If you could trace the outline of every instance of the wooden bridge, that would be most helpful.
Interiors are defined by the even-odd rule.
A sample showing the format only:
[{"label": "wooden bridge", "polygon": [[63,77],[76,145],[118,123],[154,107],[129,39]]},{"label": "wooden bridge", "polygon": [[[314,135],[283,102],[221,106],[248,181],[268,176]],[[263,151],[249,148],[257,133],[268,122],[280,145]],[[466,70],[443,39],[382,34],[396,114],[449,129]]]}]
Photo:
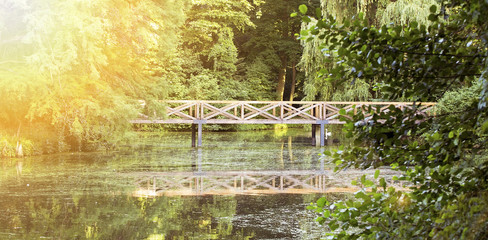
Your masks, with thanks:
[{"label": "wooden bridge", "polygon": [[[364,107],[372,106],[382,112],[390,111],[390,106],[402,109],[416,109],[418,114],[428,114],[429,111],[436,103],[422,103],[421,105],[408,102],[311,102],[301,101],[297,102],[277,101],[214,101],[192,100],[182,100],[178,101],[164,101],[166,108],[165,114],[161,116],[152,116],[140,115],[140,118],[131,121],[132,123],[145,124],[192,124],[192,146],[195,146],[196,128],[198,125],[198,146],[202,146],[202,124],[312,124],[312,143],[315,144],[315,137],[316,127],[320,125],[320,145],[325,146],[325,125],[330,124],[345,124],[339,119],[341,109],[347,113],[352,112],[364,111]],[[364,114],[368,116],[369,112]]]},{"label": "wooden bridge", "polygon": [[[252,194],[302,194],[336,192],[354,192],[359,190],[359,187],[351,184],[352,179],[359,181],[362,175],[366,174],[370,180],[373,180],[374,170],[348,170],[336,173],[328,170],[268,170],[266,171],[210,171],[204,172],[200,171],[184,172],[143,172],[127,173],[121,174],[126,177],[132,178],[136,189],[132,195],[139,197],[147,197],[183,195],[207,195]],[[388,186],[403,190],[407,190],[403,183],[398,181],[393,181],[393,176],[399,173],[388,169],[381,170],[381,177],[385,178]]]}]

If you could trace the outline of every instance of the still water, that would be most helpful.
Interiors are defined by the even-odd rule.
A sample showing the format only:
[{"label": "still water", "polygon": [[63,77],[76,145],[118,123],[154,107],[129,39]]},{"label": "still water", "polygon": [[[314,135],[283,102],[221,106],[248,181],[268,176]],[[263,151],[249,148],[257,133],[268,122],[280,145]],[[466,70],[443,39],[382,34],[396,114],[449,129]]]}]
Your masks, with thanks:
[{"label": "still water", "polygon": [[317,239],[324,235],[322,228],[315,222],[313,213],[304,208],[324,194],[331,198],[343,198],[343,193],[319,193],[326,185],[317,172],[329,169],[318,156],[323,148],[311,146],[309,132],[302,129],[290,129],[286,131],[264,131],[217,133],[204,133],[203,147],[199,149],[191,148],[190,133],[138,133],[127,143],[114,152],[75,153],[0,160],[0,239],[236,239]]}]

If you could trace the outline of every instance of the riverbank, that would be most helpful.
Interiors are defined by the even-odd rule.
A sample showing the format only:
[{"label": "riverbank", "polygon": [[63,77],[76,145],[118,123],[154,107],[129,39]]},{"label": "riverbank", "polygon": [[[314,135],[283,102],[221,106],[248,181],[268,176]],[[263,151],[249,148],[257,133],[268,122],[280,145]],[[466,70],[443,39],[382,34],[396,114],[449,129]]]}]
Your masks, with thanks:
[{"label": "riverbank", "polygon": [[31,140],[20,138],[13,136],[9,136],[2,134],[0,134],[0,147],[1,151],[0,153],[0,157],[20,157],[34,155],[34,145]]},{"label": "riverbank", "polygon": [[[124,136],[112,142],[102,141],[91,141],[89,147],[79,148],[81,143],[76,141],[76,139],[71,139],[51,133],[44,132],[39,135],[40,129],[35,132],[31,131],[26,131],[25,137],[20,137],[16,134],[0,132],[0,157],[5,158],[10,158],[32,156],[69,152],[89,152],[101,150],[117,150],[119,145],[123,145],[132,137],[134,133],[140,132],[151,133],[158,132],[165,133],[176,132],[186,133],[191,131],[191,125],[182,124],[178,125],[143,124],[139,125],[135,124],[131,131],[126,132]],[[255,125],[204,125],[204,132],[244,132],[259,131],[274,130],[277,136],[286,136],[289,129],[301,129],[305,132],[311,132],[311,125],[257,124]],[[334,132],[333,137],[336,142],[345,139],[341,130],[342,126],[334,125],[328,126],[329,132]]]},{"label": "riverbank", "polygon": [[[168,125],[164,126],[157,124],[147,124],[143,125],[135,125],[131,131],[127,132],[124,137],[113,142],[99,141],[94,141],[90,142],[91,146],[84,149],[79,148],[81,143],[76,141],[76,139],[70,139],[64,136],[47,131],[42,131],[42,128],[34,129],[23,129],[24,137],[19,137],[20,133],[6,131],[0,132],[0,157],[7,158],[23,157],[66,152],[88,152],[103,149],[114,149],[119,142],[124,142],[126,138],[130,137],[131,132],[186,132],[191,131],[191,125]],[[244,125],[240,126],[228,125],[206,125],[203,131],[214,132],[224,132],[253,131],[279,129],[287,128],[287,125]]]}]

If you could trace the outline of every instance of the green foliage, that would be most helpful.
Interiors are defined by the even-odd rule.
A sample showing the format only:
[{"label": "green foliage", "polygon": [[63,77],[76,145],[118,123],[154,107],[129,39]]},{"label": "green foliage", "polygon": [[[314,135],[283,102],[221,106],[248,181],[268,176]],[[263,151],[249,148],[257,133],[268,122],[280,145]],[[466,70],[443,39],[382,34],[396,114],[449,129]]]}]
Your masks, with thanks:
[{"label": "green foliage", "polygon": [[219,79],[209,70],[203,70],[200,74],[193,76],[189,80],[191,84],[188,89],[188,93],[187,95],[188,99],[215,99],[220,96],[219,87],[219,83],[218,85]]},{"label": "green foliage", "polygon": [[472,85],[468,87],[464,87],[452,90],[445,93],[441,99],[440,98],[436,107],[436,114],[451,114],[459,112],[463,112],[468,109],[471,104],[478,101],[480,95],[481,89],[481,82],[476,80]]},{"label": "green foliage", "polygon": [[[346,123],[344,128],[347,135],[355,138],[355,146],[326,153],[339,170],[350,167],[363,168],[389,166],[401,172],[400,176],[394,179],[410,182],[412,186],[410,192],[402,192],[387,187],[385,179],[368,180],[365,176],[356,182],[363,190],[356,193],[354,200],[330,203],[323,199],[310,207],[323,215],[316,220],[329,226],[329,239],[484,239],[488,237],[486,225],[488,217],[487,204],[488,176],[487,145],[486,76],[488,64],[487,50],[488,33],[488,4],[484,1],[470,1],[443,1],[443,8],[431,7],[429,18],[432,22],[429,26],[411,22],[407,25],[384,25],[378,28],[370,25],[361,15],[340,25],[334,18],[319,19],[303,36],[304,40],[316,38],[324,39],[324,52],[333,56],[336,63],[331,68],[321,70],[331,83],[340,85],[361,79],[368,82],[379,78],[376,87],[388,100],[404,99],[415,102],[414,107],[401,109],[390,106],[386,112],[374,107],[364,108],[356,114],[341,112]],[[423,101],[440,101],[439,108],[440,114],[423,115],[418,113]]]},{"label": "green foliage", "polygon": [[332,95],[331,100],[344,101],[358,101],[371,99],[372,95],[370,92],[371,85],[362,79],[357,79],[355,82],[347,85],[343,86],[343,89],[341,91],[337,91]]},{"label": "green foliage", "polygon": [[242,66],[245,70],[241,81],[245,83],[245,86],[242,91],[246,91],[247,99],[266,100],[274,100],[275,96],[273,92],[275,86],[274,81],[271,81],[275,76],[273,69],[270,64],[270,59],[265,56],[258,56],[250,63],[243,63]]},{"label": "green foliage", "polygon": [[178,73],[176,77],[171,79],[173,87],[168,96],[173,99],[204,99],[208,100],[223,99],[232,99],[247,98],[245,94],[239,92],[240,89],[247,89],[243,82],[236,79],[233,75],[237,72],[238,52],[237,47],[234,43],[234,34],[254,25],[250,19],[249,13],[254,7],[247,1],[227,1],[223,0],[215,1],[204,0],[200,1],[193,1],[188,11],[185,12],[188,17],[186,22],[180,30],[181,36],[181,43],[178,48],[178,52],[176,64],[178,68],[174,69]]},{"label": "green foliage", "polygon": [[[124,136],[126,130],[131,127],[127,120],[135,118],[140,110],[140,100],[145,100],[144,114],[161,113],[163,108],[158,99],[227,99],[268,100],[275,99],[276,70],[282,60],[269,48],[261,56],[253,55],[246,60],[238,53],[244,48],[235,35],[249,31],[256,27],[252,20],[257,21],[259,14],[268,20],[273,17],[273,5],[281,5],[277,0],[270,4],[260,1],[196,1],[176,0],[123,2],[112,0],[78,1],[45,0],[34,2],[8,0],[0,3],[2,40],[0,44],[3,54],[0,63],[0,98],[9,100],[0,103],[0,126],[13,136],[30,138],[47,153],[70,150],[91,150],[101,146],[110,147]],[[288,39],[282,43],[273,46],[292,55],[298,54],[295,39]],[[279,13],[289,20],[289,12],[299,5],[291,7],[281,7]],[[275,40],[292,36],[293,31],[283,29],[283,36],[274,34]],[[280,28],[286,28],[288,23],[281,23]],[[293,24],[300,25],[297,19]]]},{"label": "green foliage", "polygon": [[[1,49],[24,49],[20,51],[6,51],[0,63],[0,96],[8,101],[1,102],[0,115],[0,127],[19,138],[24,136],[33,139],[48,137],[44,140],[32,142],[46,147],[45,152],[93,149],[103,145],[109,147],[120,138],[130,126],[128,120],[134,117],[139,106],[138,99],[144,99],[149,103],[155,103],[154,99],[163,99],[167,93],[163,76],[171,69],[166,62],[158,60],[167,58],[175,52],[179,37],[167,33],[176,30],[183,21],[183,1],[157,1],[147,0],[131,3],[108,0],[100,1],[65,1],[55,0],[30,2],[7,0],[0,4],[2,12],[16,13],[11,19],[1,18],[2,37]],[[47,133],[40,133],[34,126],[42,126]],[[150,104],[147,109],[158,110],[157,104]],[[10,22],[19,28],[10,27]],[[10,41],[3,41],[3,36]]]},{"label": "green foliage", "polygon": [[[329,74],[337,75],[343,64],[341,59],[348,50],[345,48],[340,48],[334,49],[339,41],[339,38],[333,39],[325,39],[322,26],[309,31],[304,29],[322,25],[321,16],[325,16],[331,19],[335,19],[338,28],[347,28],[356,14],[362,14],[363,20],[368,22],[369,25],[394,23],[397,24],[408,24],[412,22],[423,24],[427,24],[430,13],[429,7],[436,1],[412,0],[388,1],[352,1],[322,1],[320,14],[317,14],[317,19],[313,18],[304,25],[301,32],[302,43],[304,50],[299,65],[306,74],[304,89],[306,95],[305,99],[310,100],[364,101],[373,98],[383,98],[380,91],[375,91],[375,87],[381,80],[380,76],[358,79],[357,81],[355,77],[361,78],[364,72],[356,72],[356,68],[349,69],[357,75],[349,78],[352,83],[348,85],[342,84],[337,84],[330,78]],[[398,100],[404,96],[397,96]],[[322,37],[310,37],[318,35]],[[363,55],[368,53],[363,51]]]},{"label": "green foliage", "polygon": [[[295,9],[301,8],[300,11],[306,11],[306,6],[301,4],[309,2],[312,6],[314,5],[318,6],[319,1],[268,0],[257,6],[255,16],[252,20],[255,24],[255,28],[250,29],[243,33],[240,33],[236,38],[237,45],[241,51],[240,56],[245,60],[242,64],[244,70],[238,73],[241,78],[249,80],[257,80],[254,74],[259,72],[261,80],[253,82],[251,85],[261,82],[260,90],[273,88],[274,94],[267,93],[256,99],[288,100],[290,96],[285,96],[285,89],[296,87],[301,74],[297,69],[296,65],[298,64],[302,49],[299,42],[295,37],[295,33],[299,31],[301,23],[299,18],[290,17],[290,13]],[[296,75],[290,74],[295,70]]]},{"label": "green foliage", "polygon": [[439,3],[435,0],[397,0],[399,1],[392,2],[386,5],[386,7],[377,12],[377,17],[382,25],[384,25],[392,23],[398,25],[407,25],[412,22],[416,22],[421,25],[430,25],[428,18],[431,12],[430,9],[434,5],[436,9],[440,9]]}]

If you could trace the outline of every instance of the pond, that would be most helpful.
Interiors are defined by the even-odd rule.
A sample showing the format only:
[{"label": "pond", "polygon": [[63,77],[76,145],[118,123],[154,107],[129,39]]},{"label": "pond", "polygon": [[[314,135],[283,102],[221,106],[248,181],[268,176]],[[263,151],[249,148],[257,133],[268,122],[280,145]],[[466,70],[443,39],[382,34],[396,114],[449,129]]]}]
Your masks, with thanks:
[{"label": "pond", "polygon": [[191,148],[191,133],[172,132],[160,133],[136,133],[129,143],[112,152],[74,153],[0,160],[0,239],[243,239],[316,239],[325,235],[323,228],[314,221],[315,214],[305,209],[307,205],[326,194],[329,198],[343,198],[347,193],[327,192],[330,188],[329,168],[321,159],[319,155],[324,148],[311,146],[311,133],[303,129],[290,129],[278,131],[261,131],[204,133],[203,145],[200,149]]}]

